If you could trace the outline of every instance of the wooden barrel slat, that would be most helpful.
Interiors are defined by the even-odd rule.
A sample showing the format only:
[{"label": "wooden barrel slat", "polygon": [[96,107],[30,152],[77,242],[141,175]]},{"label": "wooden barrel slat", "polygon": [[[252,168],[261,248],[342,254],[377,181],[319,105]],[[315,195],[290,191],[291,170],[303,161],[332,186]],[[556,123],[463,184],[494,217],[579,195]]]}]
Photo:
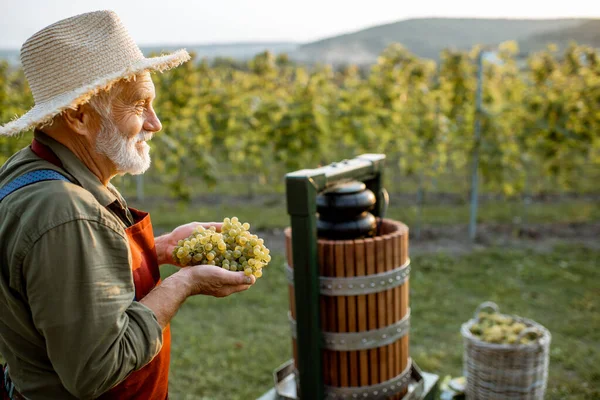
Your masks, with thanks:
[{"label": "wooden barrel slat", "polygon": [[[319,271],[320,276],[335,277],[350,277],[371,275],[392,270],[404,264],[408,258],[408,228],[403,224],[387,220],[383,220],[381,236],[369,239],[359,239],[351,241],[335,241],[319,239],[317,243]],[[319,307],[321,313],[320,320],[322,330],[329,332],[361,332],[386,327],[402,319],[408,311],[408,280],[400,285],[374,294],[347,296],[321,296]],[[377,384],[397,376],[406,368],[408,360],[408,334],[402,338],[388,345],[372,349],[356,351],[335,351],[323,349],[323,368],[325,385],[336,387],[357,387]],[[293,268],[291,232],[288,227],[285,232],[286,238],[286,254],[289,266]],[[294,289],[290,284],[290,309],[292,317],[296,317]],[[297,343],[293,339],[294,357],[297,361]],[[391,399],[401,399],[406,392],[389,397]]]},{"label": "wooden barrel slat", "polygon": [[[377,294],[367,294],[368,308],[368,329],[372,330],[377,328]],[[376,271],[376,255],[375,257],[376,250],[374,241],[368,241],[364,242],[365,248],[367,267],[367,275],[373,275]],[[379,353],[378,349],[369,349],[370,368],[370,386],[379,382]]]},{"label": "wooden barrel slat", "polygon": [[[385,250],[385,270],[390,271],[395,268],[393,256],[393,236],[389,235],[384,236]],[[386,313],[387,318],[386,326],[392,325],[395,321],[393,312],[394,298],[393,300],[394,289],[385,291],[386,297],[386,305],[388,309]],[[395,368],[394,361],[397,357],[395,350],[395,344],[393,343],[388,346],[388,378],[391,378],[397,375]]]},{"label": "wooden barrel slat", "polygon": [[[327,331],[336,332],[338,328],[337,319],[337,298],[328,296],[323,296],[326,297],[327,311]],[[324,355],[328,357],[331,369],[330,376],[331,386],[339,386],[338,359],[338,355],[336,351],[326,350]],[[327,267],[325,276],[335,276],[335,247],[333,241],[326,241],[326,256],[325,256]]]},{"label": "wooden barrel slat", "polygon": [[[318,241],[318,262],[319,272],[322,276],[326,275],[327,264],[326,257],[326,243],[323,241]],[[327,349],[322,351],[322,359],[324,378],[324,385],[331,385],[331,365]],[[324,296],[320,296],[320,322],[322,331],[329,331],[327,315],[327,298]]]},{"label": "wooden barrel slat", "polygon": [[[336,297],[338,309],[337,310],[337,318],[338,324],[336,332],[348,332],[347,313],[347,304],[346,297],[342,296]],[[339,351],[338,354],[339,382],[340,386],[344,387],[349,386],[349,365],[348,361],[349,359],[347,351]],[[334,245],[335,247],[335,277],[345,277],[345,251],[344,249],[345,245],[343,241],[336,241]]]},{"label": "wooden barrel slat", "polygon": [[[410,283],[408,279],[403,286],[402,290],[403,294],[402,302],[401,302],[405,316],[408,308],[409,298],[409,287]],[[402,349],[403,354],[409,354],[409,335],[407,335],[401,339],[401,343]],[[402,364],[403,368],[406,368],[408,364],[407,365],[408,359],[406,358],[402,358]]]},{"label": "wooden barrel slat", "polygon": [[[355,272],[356,276],[362,276],[366,275],[366,260],[365,249],[363,241],[358,240],[354,242],[355,262]],[[358,295],[357,298],[357,305],[358,331],[368,331],[367,295]],[[369,357],[368,350],[361,350],[359,354],[360,373],[359,371],[360,386],[368,386],[370,374],[369,365]]]},{"label": "wooden barrel slat", "polygon": [[[394,312],[394,319],[397,321],[402,319],[401,310],[401,285],[393,289],[394,295],[394,304],[393,308]],[[396,376],[402,372],[402,355],[401,340],[397,340],[394,344],[395,352],[396,356],[394,360],[394,372]],[[401,235],[395,235],[393,239],[393,254],[394,264],[398,266],[402,265],[401,248]],[[396,395],[395,399],[401,400],[402,394]]]},{"label": "wooden barrel slat", "polygon": [[[358,332],[357,320],[358,316],[357,307],[357,296],[347,296],[347,314],[348,332]],[[345,258],[345,276],[352,277],[356,275],[355,270],[354,241],[348,240],[343,242],[344,244]],[[350,386],[359,386],[359,372],[358,351],[348,351],[349,363],[349,374]]]},{"label": "wooden barrel slat", "polygon": [[[401,314],[403,318],[407,314],[409,307],[409,277],[401,287]],[[405,263],[409,259],[408,250],[408,240],[409,232],[407,227],[401,238],[401,245],[402,263]],[[401,348],[403,354],[408,354],[409,348],[409,335],[407,335],[401,339]],[[405,369],[407,367],[408,359],[407,357],[402,357],[402,369]]]},{"label": "wooden barrel slat", "polygon": [[[326,264],[325,259],[325,242],[318,242],[318,267],[320,275],[325,275]],[[325,296],[320,296],[320,324],[322,330],[326,330],[327,320],[327,313],[326,300]]]},{"label": "wooden barrel slat", "polygon": [[[386,292],[379,292],[377,295],[377,302],[378,306],[377,313],[378,320],[377,324],[377,328],[384,328],[387,324],[386,311],[387,313]],[[375,239],[376,257],[376,272],[379,273],[385,272],[385,244],[382,237],[376,237]],[[379,347],[379,356],[380,380],[384,381],[390,378],[388,370],[388,350],[387,346]]]},{"label": "wooden barrel slat", "polygon": [[[408,255],[404,252],[407,248],[404,243],[408,241],[408,230],[407,228],[403,230],[401,235],[397,236],[397,243],[396,247],[398,252],[398,265],[404,265],[408,260]],[[397,350],[405,357],[400,357],[397,361],[399,371],[403,371],[406,367],[408,363],[408,353],[405,349],[403,343],[407,344],[409,340],[409,335],[405,336],[396,342]],[[402,319],[405,317],[408,311],[408,304],[404,299],[404,293],[406,289],[405,284],[396,288],[398,296],[397,304],[398,306],[398,318]],[[403,397],[407,392],[407,389],[399,394],[399,398]]]}]

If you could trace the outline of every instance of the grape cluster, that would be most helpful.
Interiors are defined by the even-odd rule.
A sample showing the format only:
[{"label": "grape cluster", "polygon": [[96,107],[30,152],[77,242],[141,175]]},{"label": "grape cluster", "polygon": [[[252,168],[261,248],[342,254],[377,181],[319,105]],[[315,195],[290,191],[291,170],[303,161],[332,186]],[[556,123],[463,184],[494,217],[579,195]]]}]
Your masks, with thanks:
[{"label": "grape cluster", "polygon": [[536,340],[541,336],[541,332],[530,332],[525,335],[519,340],[518,336],[527,327],[524,323],[520,322],[509,316],[497,313],[490,313],[480,312],[478,322],[474,324],[470,327],[470,332],[479,339],[486,342],[500,344],[529,344]]},{"label": "grape cluster", "polygon": [[249,232],[250,227],[249,223],[240,223],[237,217],[224,219],[221,232],[217,232],[215,227],[206,228],[199,226],[188,238],[179,241],[173,252],[173,258],[182,266],[203,264],[208,265],[215,265],[230,271],[243,271],[248,276],[253,275],[257,278],[262,277],[262,269],[271,261],[270,250],[264,246],[264,240]]}]

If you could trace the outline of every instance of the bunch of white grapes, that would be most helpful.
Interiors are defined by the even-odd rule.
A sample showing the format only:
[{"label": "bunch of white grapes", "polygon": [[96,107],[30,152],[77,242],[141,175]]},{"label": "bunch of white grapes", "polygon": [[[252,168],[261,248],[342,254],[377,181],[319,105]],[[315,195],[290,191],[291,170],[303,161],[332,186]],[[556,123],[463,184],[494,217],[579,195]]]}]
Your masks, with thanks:
[{"label": "bunch of white grapes", "polygon": [[488,313],[480,312],[478,322],[474,324],[470,327],[470,332],[479,339],[486,342],[500,344],[528,344],[536,340],[541,336],[541,332],[529,332],[519,340],[518,336],[527,326],[523,323],[516,320],[509,316],[497,313]]},{"label": "bunch of white grapes", "polygon": [[264,240],[249,232],[250,227],[249,223],[240,223],[237,217],[224,219],[221,232],[217,232],[215,227],[206,228],[199,226],[188,238],[179,241],[173,252],[173,258],[182,266],[205,264],[203,265],[215,265],[230,271],[243,271],[248,276],[253,275],[257,278],[262,277],[262,269],[271,261],[270,250],[264,246]]}]

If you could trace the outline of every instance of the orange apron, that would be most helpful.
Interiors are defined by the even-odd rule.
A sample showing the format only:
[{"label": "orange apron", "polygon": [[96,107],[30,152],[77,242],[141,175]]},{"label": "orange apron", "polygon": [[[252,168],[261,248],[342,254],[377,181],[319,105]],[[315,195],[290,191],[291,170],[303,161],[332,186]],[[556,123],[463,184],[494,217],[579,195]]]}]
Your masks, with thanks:
[{"label": "orange apron", "polygon": [[[118,399],[160,400],[168,399],[168,375],[169,371],[171,342],[170,325],[167,325],[163,331],[163,345],[159,353],[144,367],[132,373],[122,382],[98,398],[103,400]],[[131,266],[135,288],[135,300],[140,300],[144,297],[155,287],[160,283],[160,277],[153,231],[149,214],[135,209],[129,208],[134,220],[134,224],[126,229],[132,260]],[[63,167],[55,154],[47,147],[34,139],[31,147],[36,155],[60,167]]]},{"label": "orange apron", "polygon": [[[168,376],[170,360],[170,349],[171,345],[170,324],[163,331],[163,345],[161,350],[149,364],[131,374],[121,383],[100,397],[100,399],[117,399],[162,400],[168,398]],[[135,287],[135,295],[137,300],[142,299],[156,286],[160,283],[160,277],[153,232],[149,213],[130,208],[136,224],[126,229],[126,231],[132,256],[132,269]]]}]

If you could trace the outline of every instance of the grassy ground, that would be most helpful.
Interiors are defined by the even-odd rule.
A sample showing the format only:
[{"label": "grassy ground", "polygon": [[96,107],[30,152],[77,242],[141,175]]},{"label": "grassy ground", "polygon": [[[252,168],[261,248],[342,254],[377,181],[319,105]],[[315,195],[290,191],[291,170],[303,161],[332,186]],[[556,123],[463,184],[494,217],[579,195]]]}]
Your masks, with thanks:
[{"label": "grassy ground", "polygon": [[[462,340],[459,332],[461,324],[469,318],[477,305],[486,300],[496,301],[503,311],[529,317],[545,325],[553,334],[547,399],[600,399],[600,250],[564,243],[551,250],[546,247],[540,252],[525,248],[486,248],[474,252],[424,253],[414,254],[411,281],[411,355],[424,370],[443,375],[460,376],[462,369]],[[199,297],[188,299],[173,321],[173,347],[170,387],[172,399],[231,399],[252,400],[272,387],[272,370],[291,357],[291,342],[287,318],[288,302],[287,287],[282,269],[283,257],[275,251],[273,263],[255,286],[247,292],[222,299]],[[191,220],[212,221],[235,215],[251,223],[253,230],[285,227],[290,223],[282,201],[243,203],[239,199],[234,202],[218,202],[191,205],[130,204],[151,211],[155,228],[159,233]],[[527,223],[582,223],[600,221],[600,205],[591,200],[580,199],[566,202],[536,203],[529,205]],[[422,214],[421,224],[451,228],[468,221],[468,205],[425,205]],[[481,204],[479,221],[519,225],[524,215],[522,203],[491,201]],[[417,220],[416,206],[394,203],[387,216],[407,222],[413,231]],[[162,272],[163,277],[173,272],[175,267],[164,266]]]},{"label": "grassy ground", "polygon": [[[534,319],[546,326],[553,334],[547,399],[600,399],[600,270],[600,252],[581,247],[561,246],[543,254],[527,250],[490,249],[461,256],[432,254],[413,257],[413,272],[411,276],[411,355],[422,368],[443,375],[460,375],[462,367],[462,341],[459,331],[461,323],[468,319],[477,305],[486,300],[496,301],[504,312],[517,314]],[[188,300],[173,321],[173,354],[170,386],[173,399],[254,399],[272,386],[272,370],[291,357],[290,338],[286,315],[288,307],[287,288],[281,265],[284,259],[279,256],[255,287],[247,292],[222,299],[198,297]],[[167,275],[174,270],[166,266],[162,275]]]}]

